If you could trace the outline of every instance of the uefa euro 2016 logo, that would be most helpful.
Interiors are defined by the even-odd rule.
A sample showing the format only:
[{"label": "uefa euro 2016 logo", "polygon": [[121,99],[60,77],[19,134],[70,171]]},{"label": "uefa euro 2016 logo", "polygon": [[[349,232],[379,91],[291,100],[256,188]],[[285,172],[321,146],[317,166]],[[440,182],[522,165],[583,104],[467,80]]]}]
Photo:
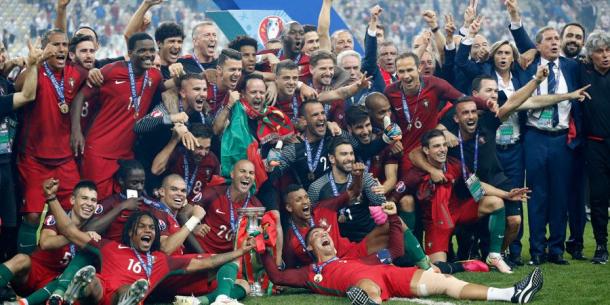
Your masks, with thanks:
[{"label": "uefa euro 2016 logo", "polygon": [[258,31],[259,38],[264,46],[269,40],[279,38],[283,30],[284,22],[281,17],[277,16],[266,16],[260,23]]}]

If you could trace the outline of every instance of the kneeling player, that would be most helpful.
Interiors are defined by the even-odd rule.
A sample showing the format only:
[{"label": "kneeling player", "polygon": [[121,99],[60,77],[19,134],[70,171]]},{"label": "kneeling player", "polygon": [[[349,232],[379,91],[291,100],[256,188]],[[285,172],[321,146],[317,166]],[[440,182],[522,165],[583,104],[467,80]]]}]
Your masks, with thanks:
[{"label": "kneeling player", "polygon": [[[413,267],[403,268],[391,265],[380,264],[370,265],[359,259],[339,259],[331,237],[325,229],[314,227],[307,234],[308,249],[316,259],[316,263],[307,268],[293,269],[282,271],[276,269],[272,256],[265,255],[265,267],[271,279],[275,284],[309,289],[320,294],[342,296],[347,294],[353,304],[371,305],[378,304],[392,297],[406,297],[436,295],[446,295],[458,299],[510,301],[514,303],[527,303],[542,288],[543,280],[541,270],[537,268],[525,278],[512,287],[499,289],[465,282],[452,276],[423,271]],[[402,254],[403,245],[401,223],[396,213],[396,205],[390,202],[384,205],[384,210],[389,216],[391,235],[391,252],[393,257]]]}]

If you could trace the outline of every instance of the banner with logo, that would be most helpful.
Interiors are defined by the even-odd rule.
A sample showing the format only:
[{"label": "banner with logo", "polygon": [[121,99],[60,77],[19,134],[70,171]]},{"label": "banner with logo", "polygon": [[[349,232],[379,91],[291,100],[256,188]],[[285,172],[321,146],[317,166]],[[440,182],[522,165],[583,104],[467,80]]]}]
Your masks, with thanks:
[{"label": "banner with logo", "polygon": [[225,11],[210,11],[206,12],[206,16],[217,24],[218,28],[222,31],[229,41],[234,39],[237,35],[247,35],[256,39],[259,44],[259,49],[264,49],[264,46],[269,39],[279,38],[285,25],[292,20],[285,11],[281,10],[229,10]]}]

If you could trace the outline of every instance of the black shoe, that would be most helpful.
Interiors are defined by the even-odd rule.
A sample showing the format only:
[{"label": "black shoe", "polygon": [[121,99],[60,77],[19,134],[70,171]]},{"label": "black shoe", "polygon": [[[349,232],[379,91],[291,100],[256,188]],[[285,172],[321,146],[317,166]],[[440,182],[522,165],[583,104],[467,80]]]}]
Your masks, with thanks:
[{"label": "black shoe", "polygon": [[586,259],[583,254],[583,245],[572,240],[570,240],[565,242],[565,249],[567,253],[569,253],[574,260],[586,260]]},{"label": "black shoe", "polygon": [[378,303],[373,302],[365,291],[360,288],[356,286],[351,286],[346,292],[346,294],[352,305],[373,305]]},{"label": "black shoe", "polygon": [[514,256],[509,257],[509,260],[513,265],[518,266],[524,266],[524,264],[520,256]]},{"label": "black shoe", "polygon": [[545,263],[546,261],[546,259],[544,255],[533,255],[531,258],[531,259],[528,264],[529,265],[533,265],[538,266]]},{"label": "black shoe", "polygon": [[9,302],[16,301],[16,295],[14,291],[10,287],[6,286],[4,287],[0,287],[0,303],[3,302]]},{"label": "black shoe", "polygon": [[595,264],[606,264],[608,261],[608,253],[607,246],[605,245],[597,245],[594,256],[592,259],[592,263]]},{"label": "black shoe", "polygon": [[553,255],[549,254],[547,260],[548,262],[559,265],[569,265],[569,263],[568,261],[564,259],[562,255]]},{"label": "black shoe", "polygon": [[536,267],[528,276],[519,282],[514,285],[515,292],[511,298],[511,303],[517,303],[521,304],[528,303],[538,291],[542,288],[543,284],[543,276],[539,267]]}]

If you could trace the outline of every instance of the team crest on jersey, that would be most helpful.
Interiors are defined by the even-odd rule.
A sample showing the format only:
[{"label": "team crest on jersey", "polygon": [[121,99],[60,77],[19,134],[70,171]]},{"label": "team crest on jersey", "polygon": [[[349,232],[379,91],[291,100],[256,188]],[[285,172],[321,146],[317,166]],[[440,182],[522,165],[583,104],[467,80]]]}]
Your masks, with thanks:
[{"label": "team crest on jersey", "polygon": [[45,221],[45,225],[50,226],[52,226],[56,224],[56,221],[53,215],[49,215],[49,217],[48,215]]},{"label": "team crest on jersey", "polygon": [[406,186],[403,181],[398,181],[396,184],[395,188],[398,193],[402,193],[406,190]]},{"label": "team crest on jersey", "polygon": [[259,39],[265,45],[269,40],[278,38],[283,30],[284,26],[284,22],[281,17],[277,16],[267,16],[260,22],[258,31]]},{"label": "team crest on jersey", "polygon": [[159,219],[159,228],[162,232],[163,231],[167,229],[167,225],[164,220]]},{"label": "team crest on jersey", "polygon": [[72,89],[74,88],[74,85],[75,81],[73,77],[70,77],[68,81],[69,84]]},{"label": "team crest on jersey", "polygon": [[97,215],[101,214],[104,210],[104,208],[101,204],[97,204],[96,207],[94,214]]},{"label": "team crest on jersey", "polygon": [[162,117],[163,115],[163,113],[159,110],[157,109],[151,112],[151,116],[155,118]]}]

